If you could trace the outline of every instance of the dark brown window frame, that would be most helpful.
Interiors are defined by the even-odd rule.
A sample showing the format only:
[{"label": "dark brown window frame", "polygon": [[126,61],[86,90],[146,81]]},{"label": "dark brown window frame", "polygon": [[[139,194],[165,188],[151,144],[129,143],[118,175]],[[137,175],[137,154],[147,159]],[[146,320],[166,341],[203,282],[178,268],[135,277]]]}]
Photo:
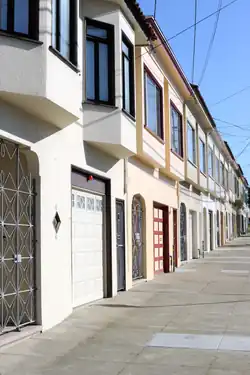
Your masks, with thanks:
[{"label": "dark brown window frame", "polygon": [[[77,57],[77,22],[77,0],[68,0],[70,4],[70,18],[69,27],[70,47],[69,58],[66,57],[61,54],[60,49],[61,51],[60,40],[60,11],[61,1],[63,0],[56,0],[56,24],[55,37],[56,35],[55,45],[52,45],[52,49],[56,49],[54,50],[61,56],[63,60],[69,61],[73,66],[77,67],[78,60]],[[52,19],[52,24],[53,22],[53,17]]]},{"label": "dark brown window frame", "polygon": [[[164,136],[163,119],[163,89],[152,74],[146,65],[144,63],[144,127],[148,129],[158,137],[162,140],[164,140]],[[146,78],[147,74],[149,77],[153,82],[156,86],[159,91],[160,95],[160,114],[159,112],[160,123],[158,127],[157,125],[157,133],[151,130],[152,129],[148,126],[147,117],[147,108],[146,93],[147,95],[146,88]],[[158,133],[159,130],[159,135]]]},{"label": "dark brown window frame", "polygon": [[[174,101],[170,100],[170,122],[171,140],[171,151],[182,158],[184,157],[184,149],[183,142],[184,144],[183,135],[183,116],[177,107],[173,102]],[[173,139],[172,138],[172,112],[171,114],[172,108],[176,111],[175,112],[179,115],[180,119],[181,128],[179,132],[181,140],[180,145],[180,153],[173,149],[172,144]]]},{"label": "dark brown window frame", "polygon": [[14,36],[18,37],[22,37],[33,40],[38,41],[39,39],[39,0],[33,0],[29,2],[29,8],[28,29],[28,33],[16,32],[14,29],[15,11],[14,6],[15,0],[8,0],[7,7],[7,28],[5,29],[1,29],[0,27],[0,32]]},{"label": "dark brown window frame", "polygon": [[[87,26],[90,25],[94,26],[98,28],[101,28],[107,31],[107,39],[106,43],[108,46],[108,68],[110,76],[108,83],[109,84],[108,91],[108,97],[109,97],[108,101],[104,101],[99,99],[99,79],[95,79],[95,100],[87,98],[87,88],[86,91],[86,101],[92,103],[97,104],[101,104],[113,106],[115,105],[115,73],[114,69],[115,65],[114,61],[115,57],[114,48],[115,48],[114,43],[114,36],[115,34],[114,25],[94,20],[86,17],[86,41],[89,40],[95,42],[95,51],[97,51],[98,43],[105,43],[105,40],[97,37],[87,36]],[[95,57],[95,68],[94,66],[95,74],[95,78],[99,76],[99,59]]]},{"label": "dark brown window frame", "polygon": [[135,92],[134,87],[135,89],[134,74],[134,47],[132,43],[128,38],[124,32],[122,30],[122,43],[125,43],[129,50],[129,62],[130,74],[129,79],[130,99],[130,111],[128,112],[125,108],[125,78],[124,61],[125,57],[127,60],[127,57],[123,51],[122,52],[122,70],[123,90],[123,111],[128,114],[134,118],[135,118]]}]

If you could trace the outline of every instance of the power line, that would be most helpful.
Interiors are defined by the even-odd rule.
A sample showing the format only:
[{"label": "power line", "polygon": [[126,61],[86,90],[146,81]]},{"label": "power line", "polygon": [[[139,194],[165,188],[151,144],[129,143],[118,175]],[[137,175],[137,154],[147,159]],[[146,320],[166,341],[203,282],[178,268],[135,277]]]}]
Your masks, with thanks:
[{"label": "power line", "polygon": [[154,7],[154,19],[156,19],[156,15],[157,5],[157,0],[155,0]]},{"label": "power line", "polygon": [[193,48],[193,52],[192,69],[192,83],[194,83],[194,79],[195,65],[196,46],[196,38],[197,22],[197,12],[198,0],[194,0],[195,2],[194,19],[194,33]]},{"label": "power line", "polygon": [[[233,0],[227,4],[223,6],[218,10],[211,13],[205,17],[201,19],[194,24],[191,25],[177,33],[171,37],[167,39],[168,42],[174,39],[180,35],[191,29],[195,26],[199,24],[208,19],[222,10],[226,9],[227,8],[235,3],[240,0]],[[146,51],[142,54],[136,57],[138,58],[144,55],[152,52],[152,51],[165,44],[166,43],[159,43],[159,44],[151,48],[150,51]]]},{"label": "power line", "polygon": [[228,96],[215,103],[211,105],[211,107],[214,106],[218,105],[231,98],[249,89],[250,89],[250,85],[247,86],[243,88],[244,89],[239,90]]},{"label": "power line", "polygon": [[250,129],[247,129],[242,126],[238,125],[234,123],[233,123],[223,120],[213,117],[214,120],[217,121],[227,124],[240,129],[244,131],[250,131]]},{"label": "power line", "polygon": [[236,157],[237,158],[239,158],[247,149],[250,145],[250,137],[247,138],[248,142],[247,143],[241,151]]},{"label": "power line", "polygon": [[218,3],[218,7],[217,11],[216,18],[213,31],[209,44],[207,52],[203,69],[201,75],[198,85],[199,86],[200,86],[202,81],[203,81],[206,71],[209,61],[211,54],[212,49],[216,34],[218,26],[219,18],[222,7],[222,0],[219,0]]}]

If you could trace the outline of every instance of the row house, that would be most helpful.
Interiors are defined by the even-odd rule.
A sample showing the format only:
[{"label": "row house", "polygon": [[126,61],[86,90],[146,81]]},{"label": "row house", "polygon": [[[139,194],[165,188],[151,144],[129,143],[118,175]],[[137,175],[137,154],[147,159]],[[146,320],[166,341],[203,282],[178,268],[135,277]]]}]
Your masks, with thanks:
[{"label": "row house", "polygon": [[198,88],[190,84],[159,26],[152,17],[146,17],[135,0],[40,0],[27,1],[6,0],[0,4],[0,220],[0,334],[15,330],[19,331],[31,324],[37,329],[48,329],[63,320],[77,307],[131,288],[138,281],[153,279],[158,274],[171,272],[183,262],[199,257],[202,251],[211,251],[246,230],[247,206],[239,203],[247,187],[247,182],[229,147],[221,138]]}]

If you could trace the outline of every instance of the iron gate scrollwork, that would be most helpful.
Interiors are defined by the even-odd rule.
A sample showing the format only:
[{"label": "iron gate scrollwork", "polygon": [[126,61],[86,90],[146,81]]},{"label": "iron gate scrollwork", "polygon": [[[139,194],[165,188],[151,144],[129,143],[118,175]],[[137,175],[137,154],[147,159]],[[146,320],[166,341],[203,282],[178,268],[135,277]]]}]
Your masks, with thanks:
[{"label": "iron gate scrollwork", "polygon": [[142,199],[138,196],[134,196],[132,204],[132,276],[133,280],[143,278],[143,212]]},{"label": "iron gate scrollwork", "polygon": [[186,212],[186,207],[184,203],[181,203],[180,208],[180,237],[181,261],[186,261],[187,259],[187,245],[186,241],[187,241],[186,235],[187,231]]},{"label": "iron gate scrollwork", "polygon": [[24,326],[35,322],[35,250],[34,201],[35,197],[34,190],[34,184],[30,174],[26,171],[28,167],[26,157],[21,151],[19,146],[8,141],[0,139],[0,334],[14,330],[19,330]]}]

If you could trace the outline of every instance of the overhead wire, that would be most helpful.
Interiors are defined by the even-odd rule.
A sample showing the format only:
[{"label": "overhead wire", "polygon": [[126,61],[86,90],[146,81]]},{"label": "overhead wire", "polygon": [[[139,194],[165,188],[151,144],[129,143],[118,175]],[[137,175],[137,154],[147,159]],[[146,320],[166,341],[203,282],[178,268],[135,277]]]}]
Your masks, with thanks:
[{"label": "overhead wire", "polygon": [[193,47],[193,51],[192,68],[192,83],[194,83],[195,65],[196,47],[196,41],[197,23],[197,16],[198,0],[193,0],[195,1],[194,8],[194,32]]},{"label": "overhead wire", "polygon": [[[226,4],[220,8],[220,9],[213,12],[196,22],[196,23],[189,26],[184,29],[183,29],[171,37],[167,39],[168,42],[183,34],[184,33],[199,24],[210,18],[219,12],[220,12],[225,9],[237,2],[238,0],[232,0],[232,1]],[[152,51],[165,44],[164,41],[163,43],[159,43],[159,44],[151,48],[140,55],[135,58],[137,59],[143,56],[152,52]]]},{"label": "overhead wire", "polygon": [[247,86],[243,88],[244,89],[239,90],[228,96],[222,99],[215,103],[210,106],[211,107],[218,105],[235,96],[245,91],[250,89],[250,85]]},{"label": "overhead wire", "polygon": [[157,5],[157,0],[155,0],[154,5],[154,19],[156,19],[156,15]]},{"label": "overhead wire", "polygon": [[[221,122],[236,128],[240,129],[244,131],[250,131],[250,127],[249,129],[244,128],[242,125],[240,125],[233,123],[223,120],[222,120],[218,118],[213,117],[214,120],[217,121]],[[250,126],[250,124],[248,125],[245,126]]]},{"label": "overhead wire", "polygon": [[217,32],[220,14],[222,7],[222,0],[219,0],[218,3],[217,13],[216,16],[216,20],[215,20],[213,32],[210,40],[207,52],[204,65],[202,71],[200,79],[198,83],[198,86],[200,86],[203,80],[207,69],[211,54],[213,45],[215,40],[216,32]]}]

